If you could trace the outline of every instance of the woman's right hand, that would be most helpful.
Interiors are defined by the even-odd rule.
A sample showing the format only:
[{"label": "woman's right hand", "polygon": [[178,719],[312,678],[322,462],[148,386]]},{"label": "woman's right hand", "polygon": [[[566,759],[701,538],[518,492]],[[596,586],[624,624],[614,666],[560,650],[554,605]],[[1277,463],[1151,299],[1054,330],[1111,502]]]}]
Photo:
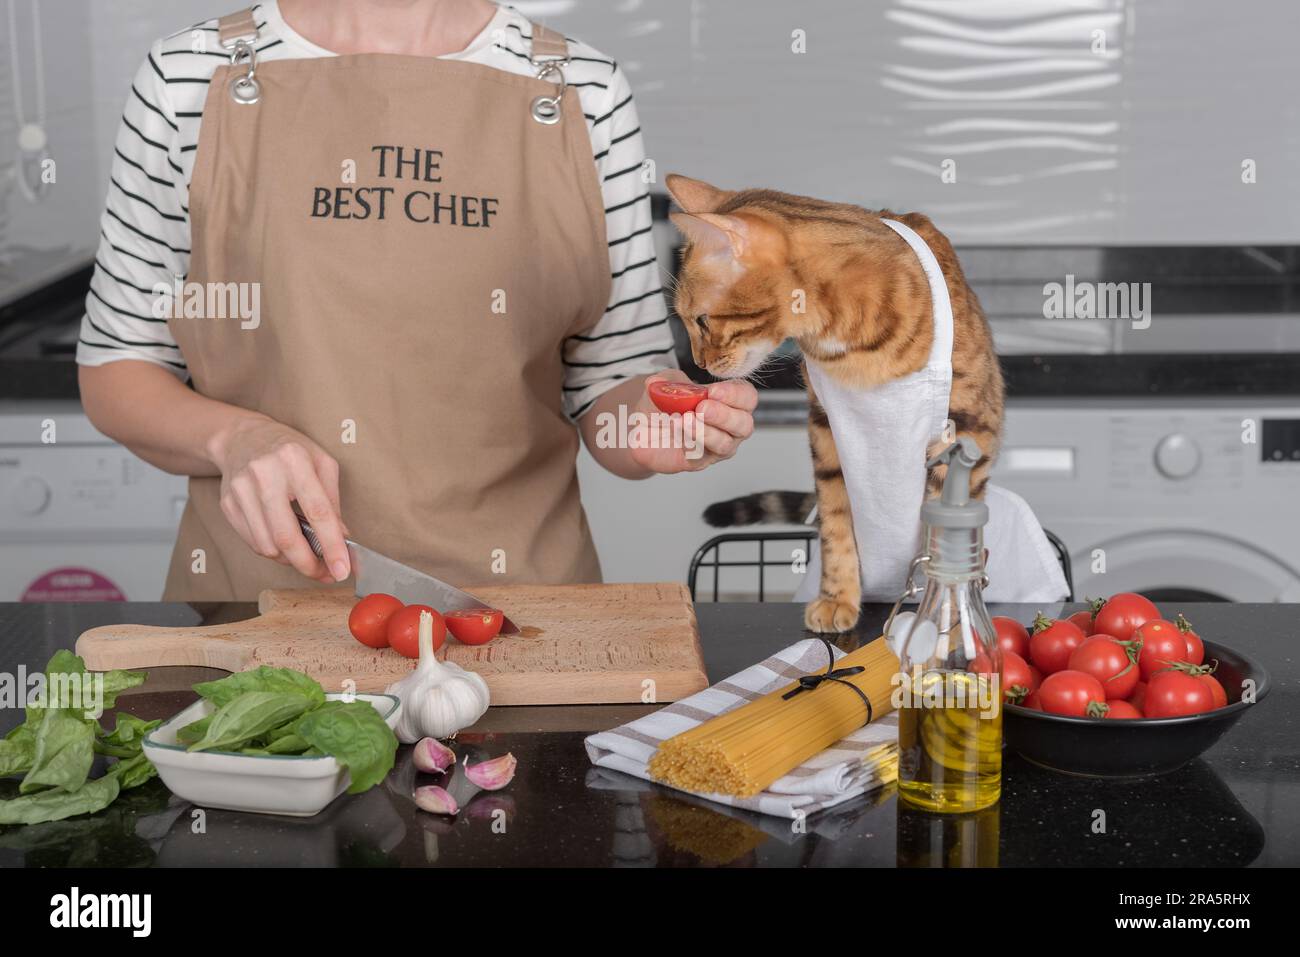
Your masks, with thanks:
[{"label": "woman's right hand", "polygon": [[[210,445],[210,456],[221,472],[220,506],[228,522],[256,554],[294,567],[303,575],[324,582],[343,581],[351,571],[339,501],[339,469],[337,461],[304,434],[264,416],[255,414],[243,417],[215,434]],[[295,501],[315,532],[323,550],[324,562],[317,558],[304,537],[292,506]]]}]

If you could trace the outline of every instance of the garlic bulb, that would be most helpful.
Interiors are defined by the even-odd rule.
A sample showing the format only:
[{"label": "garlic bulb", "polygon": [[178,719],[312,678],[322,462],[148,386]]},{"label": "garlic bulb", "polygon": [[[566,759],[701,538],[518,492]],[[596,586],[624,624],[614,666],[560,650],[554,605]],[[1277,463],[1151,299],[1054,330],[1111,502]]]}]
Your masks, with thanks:
[{"label": "garlic bulb", "polygon": [[421,613],[418,629],[419,657],[417,667],[411,674],[389,686],[386,691],[397,696],[402,703],[402,711],[395,729],[398,739],[405,744],[414,744],[424,737],[445,738],[472,724],[487,711],[489,703],[489,692],[485,681],[478,675],[449,662],[441,662],[436,658],[432,644],[432,615],[426,611]]}]

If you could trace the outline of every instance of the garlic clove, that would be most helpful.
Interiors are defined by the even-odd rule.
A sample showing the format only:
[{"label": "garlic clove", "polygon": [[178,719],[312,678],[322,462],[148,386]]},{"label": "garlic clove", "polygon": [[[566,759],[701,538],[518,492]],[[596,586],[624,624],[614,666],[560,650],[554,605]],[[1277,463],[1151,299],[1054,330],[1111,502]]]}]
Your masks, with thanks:
[{"label": "garlic clove", "polygon": [[439,773],[445,771],[456,763],[456,755],[451,749],[433,737],[425,737],[415,744],[413,750],[413,762],[419,771],[427,773]]},{"label": "garlic clove", "polygon": [[435,814],[446,815],[454,815],[458,812],[459,808],[454,798],[444,789],[438,786],[425,786],[415,789],[413,796],[416,805],[421,809]]},{"label": "garlic clove", "polygon": [[470,766],[466,760],[465,774],[473,783],[484,790],[493,791],[503,788],[510,783],[514,776],[518,762],[510,752],[506,755]]}]

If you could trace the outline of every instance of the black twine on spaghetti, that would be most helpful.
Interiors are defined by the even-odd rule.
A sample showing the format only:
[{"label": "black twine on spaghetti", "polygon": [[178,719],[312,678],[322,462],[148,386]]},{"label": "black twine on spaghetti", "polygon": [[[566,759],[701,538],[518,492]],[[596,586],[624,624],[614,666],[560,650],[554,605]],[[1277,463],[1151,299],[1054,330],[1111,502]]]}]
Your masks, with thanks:
[{"label": "black twine on spaghetti", "polygon": [[869,724],[873,718],[873,710],[869,697],[859,687],[843,679],[861,673],[866,669],[862,666],[834,669],[835,659],[832,645],[826,638],[820,638],[827,650],[830,661],[825,672],[800,677],[796,686],[781,696],[783,700],[788,700],[805,691],[816,690],[823,682],[831,681],[849,688],[859,696],[866,707],[867,719],[865,723]]}]

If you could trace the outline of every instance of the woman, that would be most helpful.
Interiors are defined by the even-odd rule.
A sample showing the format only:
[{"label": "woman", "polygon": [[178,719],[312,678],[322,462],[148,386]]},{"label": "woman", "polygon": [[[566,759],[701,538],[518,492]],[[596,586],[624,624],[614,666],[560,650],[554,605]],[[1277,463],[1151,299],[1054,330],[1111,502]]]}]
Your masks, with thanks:
[{"label": "woman", "polygon": [[[653,250],[640,133],[627,80],[609,57],[484,0],[272,0],[155,43],[135,79],[119,132],[100,246],[78,354],[83,402],[95,426],[162,469],[193,476],[164,596],[171,600],[251,599],[264,587],[344,580],[350,573],[344,535],[453,582],[599,580],[599,567],[579,499],[574,463],[580,437],[603,467],[628,479],[700,468],[730,455],[751,431],[756,392],[746,382],[717,382],[700,408],[702,456],[686,448],[609,447],[596,439],[605,412],[652,409],[645,395],[647,377],[686,378],[676,369]],[[297,528],[294,503],[319,532],[325,561],[317,560]]]}]

